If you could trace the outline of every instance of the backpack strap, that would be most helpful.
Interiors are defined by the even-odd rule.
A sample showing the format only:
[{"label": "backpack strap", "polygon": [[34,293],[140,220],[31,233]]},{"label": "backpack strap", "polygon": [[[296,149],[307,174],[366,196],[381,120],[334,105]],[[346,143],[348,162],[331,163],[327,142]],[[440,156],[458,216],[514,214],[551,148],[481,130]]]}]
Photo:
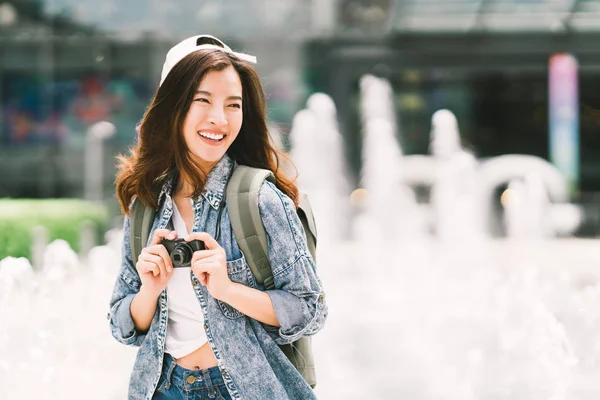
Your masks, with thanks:
[{"label": "backpack strap", "polygon": [[146,207],[138,198],[135,198],[132,208],[131,215],[130,238],[131,252],[133,264],[135,266],[139,255],[147,242],[154,218],[156,210],[150,207]]},{"label": "backpack strap", "polygon": [[259,193],[263,183],[267,179],[274,183],[275,179],[271,171],[240,165],[235,170],[226,188],[226,202],[233,232],[237,242],[246,260],[258,283],[263,285],[267,289],[274,289],[274,284],[272,271],[268,256],[267,237],[258,208]]},{"label": "backpack strap", "polygon": [[[257,282],[264,285],[265,289],[269,290],[274,289],[274,281],[271,267],[268,256],[267,235],[262,222],[259,209],[259,192],[266,178],[275,184],[275,178],[271,171],[240,165],[233,172],[226,189],[226,203],[234,236]],[[310,337],[303,337],[293,343],[280,346],[281,350],[304,378],[310,386],[314,388],[316,384],[316,378]],[[301,193],[298,210],[298,215],[302,222],[305,232],[309,250],[314,258],[316,247],[316,227],[312,211],[306,194]]]}]

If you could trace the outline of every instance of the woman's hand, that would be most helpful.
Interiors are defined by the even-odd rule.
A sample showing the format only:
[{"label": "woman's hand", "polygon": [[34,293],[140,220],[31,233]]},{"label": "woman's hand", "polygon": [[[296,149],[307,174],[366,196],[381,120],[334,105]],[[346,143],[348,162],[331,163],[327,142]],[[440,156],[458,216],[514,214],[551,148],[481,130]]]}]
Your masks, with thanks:
[{"label": "woman's hand", "polygon": [[188,242],[194,240],[200,240],[204,242],[206,250],[195,251],[191,261],[191,268],[194,274],[201,284],[207,287],[208,291],[215,299],[222,300],[230,288],[232,284],[227,272],[226,252],[210,234],[203,232],[195,232],[184,239]]},{"label": "woman's hand", "polygon": [[163,238],[173,240],[177,238],[177,232],[164,229],[157,229],[154,233],[151,245],[143,249],[138,258],[136,267],[142,283],[142,288],[153,294],[158,295],[164,290],[173,274],[173,266],[167,250],[161,243]]}]

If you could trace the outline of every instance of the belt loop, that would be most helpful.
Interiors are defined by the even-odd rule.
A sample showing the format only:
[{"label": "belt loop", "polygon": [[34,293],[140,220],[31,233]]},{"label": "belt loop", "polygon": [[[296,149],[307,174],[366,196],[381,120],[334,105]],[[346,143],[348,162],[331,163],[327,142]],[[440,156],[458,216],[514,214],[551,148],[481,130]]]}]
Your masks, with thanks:
[{"label": "belt loop", "polygon": [[172,360],[171,364],[170,364],[169,368],[165,377],[165,387],[166,389],[170,389],[171,385],[171,378],[172,372],[176,365],[176,360],[175,358],[171,356]]},{"label": "belt loop", "polygon": [[202,371],[203,379],[204,377],[205,384],[208,390],[208,397],[212,399],[217,397],[217,393],[213,385],[212,380],[210,376],[210,369],[206,369]]}]

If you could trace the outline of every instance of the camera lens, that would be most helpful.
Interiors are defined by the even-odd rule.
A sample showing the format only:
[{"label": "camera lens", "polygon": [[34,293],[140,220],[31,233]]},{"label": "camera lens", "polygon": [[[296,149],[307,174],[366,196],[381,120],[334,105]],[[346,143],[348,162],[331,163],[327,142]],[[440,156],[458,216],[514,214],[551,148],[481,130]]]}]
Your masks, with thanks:
[{"label": "camera lens", "polygon": [[191,263],[192,254],[193,254],[190,248],[185,244],[181,244],[177,246],[174,249],[171,254],[171,258],[176,266],[180,266]]}]

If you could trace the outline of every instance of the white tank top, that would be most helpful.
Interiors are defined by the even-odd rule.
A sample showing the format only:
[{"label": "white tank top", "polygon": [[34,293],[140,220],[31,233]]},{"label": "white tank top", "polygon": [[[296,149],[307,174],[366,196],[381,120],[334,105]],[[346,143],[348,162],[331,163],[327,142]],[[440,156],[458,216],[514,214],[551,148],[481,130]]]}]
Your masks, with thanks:
[{"label": "white tank top", "polygon": [[[191,275],[191,268],[175,268],[173,275],[167,285],[167,295],[168,314],[167,331],[165,345],[165,351],[177,359],[189,354],[206,343],[207,339],[204,329],[204,316],[198,299],[192,286]],[[172,219],[174,228],[179,238],[183,238],[188,235],[187,228],[183,219],[174,202]]]}]

